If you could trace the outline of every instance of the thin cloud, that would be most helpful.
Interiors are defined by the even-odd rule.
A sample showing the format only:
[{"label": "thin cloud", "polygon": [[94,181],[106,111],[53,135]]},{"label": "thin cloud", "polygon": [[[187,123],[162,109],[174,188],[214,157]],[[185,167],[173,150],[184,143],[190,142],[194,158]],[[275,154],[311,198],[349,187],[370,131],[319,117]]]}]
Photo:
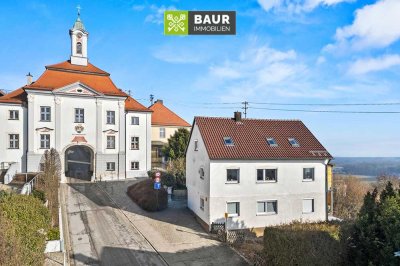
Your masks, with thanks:
[{"label": "thin cloud", "polygon": [[356,0],[304,0],[300,1],[292,0],[258,0],[258,2],[263,9],[267,12],[273,10],[277,12],[297,13],[310,12],[316,8],[320,6],[328,7],[333,6],[339,4],[343,2],[353,2]]},{"label": "thin cloud", "polygon": [[390,55],[385,55],[380,57],[374,58],[366,58],[360,59],[351,64],[348,71],[348,74],[353,75],[368,74],[366,73],[381,71],[400,65],[400,56],[397,54],[388,54]]},{"label": "thin cloud", "polygon": [[158,24],[162,24],[163,23],[164,13],[165,11],[170,10],[176,10],[176,7],[171,5],[172,6],[163,6],[165,5],[160,6],[154,5],[152,5],[149,7],[151,14],[147,15],[145,19],[145,22]]}]

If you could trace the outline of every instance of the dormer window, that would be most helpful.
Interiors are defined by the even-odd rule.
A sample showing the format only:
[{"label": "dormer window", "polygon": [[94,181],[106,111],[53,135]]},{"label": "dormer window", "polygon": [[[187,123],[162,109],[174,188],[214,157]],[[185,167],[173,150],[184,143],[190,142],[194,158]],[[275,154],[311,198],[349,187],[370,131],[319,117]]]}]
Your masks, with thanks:
[{"label": "dormer window", "polygon": [[227,146],[234,146],[234,145],[233,141],[231,137],[224,137],[223,140],[224,140],[224,144]]},{"label": "dormer window", "polygon": [[81,42],[77,42],[76,47],[76,53],[78,54],[82,54],[82,43]]},{"label": "dormer window", "polygon": [[288,138],[288,140],[292,147],[299,147],[300,146],[298,141],[294,138]]},{"label": "dormer window", "polygon": [[270,145],[268,146],[277,147],[278,145],[275,139],[273,138],[267,138],[267,143]]}]

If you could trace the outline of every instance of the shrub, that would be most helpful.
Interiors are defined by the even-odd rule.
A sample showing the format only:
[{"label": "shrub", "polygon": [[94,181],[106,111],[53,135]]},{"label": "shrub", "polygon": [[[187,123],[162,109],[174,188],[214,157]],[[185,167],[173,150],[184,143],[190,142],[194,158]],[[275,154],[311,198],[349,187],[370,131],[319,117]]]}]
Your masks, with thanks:
[{"label": "shrub", "polygon": [[168,195],[166,190],[162,188],[158,191],[154,189],[154,183],[152,179],[147,179],[128,187],[127,195],[144,210],[153,212],[156,211],[160,211],[168,207]]},{"label": "shrub", "polygon": [[339,239],[340,233],[340,228],[338,224],[328,223],[320,223],[304,224],[297,222],[291,224],[265,228],[264,235],[264,246],[263,255],[268,265],[337,265],[342,263],[342,246]]},{"label": "shrub", "polygon": [[46,234],[50,226],[50,214],[46,207],[44,206],[42,201],[32,196],[13,194],[3,194],[0,200],[0,209],[2,220],[1,224],[3,224],[3,219],[9,222],[12,226],[11,231],[16,237],[16,243],[20,243],[20,252],[21,254],[20,265],[43,265],[44,261],[44,254]]},{"label": "shrub", "polygon": [[44,192],[40,190],[33,190],[32,192],[32,196],[35,196],[33,197],[40,199],[44,204],[46,201],[46,197]]},{"label": "shrub", "polygon": [[162,186],[173,187],[176,185],[176,181],[175,176],[167,172],[163,171],[156,171],[152,170],[154,171],[148,171],[148,173],[149,177],[153,179],[155,178],[155,174],[156,172],[160,172],[160,177]]},{"label": "shrub", "polygon": [[175,177],[175,181],[174,188],[186,188],[186,170],[185,158],[177,158],[179,159],[170,160],[167,165],[167,172],[174,176]]},{"label": "shrub", "polygon": [[55,228],[52,228],[48,231],[47,236],[47,240],[59,240],[60,238],[60,232],[58,227],[53,227]]}]

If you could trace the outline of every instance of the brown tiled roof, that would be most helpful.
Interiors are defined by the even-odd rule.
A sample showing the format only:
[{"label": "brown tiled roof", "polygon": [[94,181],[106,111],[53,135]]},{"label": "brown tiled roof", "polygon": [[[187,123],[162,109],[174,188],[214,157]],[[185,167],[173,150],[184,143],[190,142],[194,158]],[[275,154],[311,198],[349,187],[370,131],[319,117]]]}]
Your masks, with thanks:
[{"label": "brown tiled roof", "polygon": [[[255,119],[243,119],[238,123],[234,119],[228,118],[195,117],[194,123],[198,126],[206,147],[210,159],[252,159],[250,160],[259,159],[263,160],[268,159],[318,159],[333,158],[329,153],[303,123],[298,120],[277,120]],[[223,137],[231,137],[234,143],[234,146],[225,146]],[[269,146],[266,139],[270,137],[274,138],[279,146],[273,147]],[[299,143],[300,147],[292,147],[287,138],[295,138]]]},{"label": "brown tiled roof", "polygon": [[24,100],[25,102],[26,95],[25,91],[21,88],[18,89],[5,95],[1,97],[0,98],[0,103],[12,103],[19,104],[23,103]]},{"label": "brown tiled roof", "polygon": [[141,104],[137,101],[131,97],[129,95],[125,102],[125,110],[128,111],[136,111],[149,112],[153,112],[150,109]]},{"label": "brown tiled roof", "polygon": [[152,125],[171,126],[188,127],[192,126],[172,111],[165,106],[163,104],[160,100],[149,107],[153,112],[152,117]]}]

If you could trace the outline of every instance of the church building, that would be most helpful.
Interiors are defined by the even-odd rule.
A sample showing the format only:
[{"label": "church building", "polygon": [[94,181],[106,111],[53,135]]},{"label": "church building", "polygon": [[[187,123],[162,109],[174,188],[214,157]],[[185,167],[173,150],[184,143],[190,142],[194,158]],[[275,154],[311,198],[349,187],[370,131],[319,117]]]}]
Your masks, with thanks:
[{"label": "church building", "polygon": [[71,55],[68,61],[46,66],[44,72],[36,81],[32,82],[32,76],[28,74],[28,81],[26,85],[12,92],[0,97],[0,164],[3,169],[13,166],[16,172],[39,172],[43,163],[42,156],[45,151],[55,147],[60,155],[62,170],[62,182],[66,182],[66,177],[70,177],[91,180],[115,180],[127,178],[146,176],[151,167],[151,110],[141,104],[117,87],[111,79],[110,74],[90,63],[88,59],[88,35],[78,13],[78,17],[69,33],[71,41]]}]

